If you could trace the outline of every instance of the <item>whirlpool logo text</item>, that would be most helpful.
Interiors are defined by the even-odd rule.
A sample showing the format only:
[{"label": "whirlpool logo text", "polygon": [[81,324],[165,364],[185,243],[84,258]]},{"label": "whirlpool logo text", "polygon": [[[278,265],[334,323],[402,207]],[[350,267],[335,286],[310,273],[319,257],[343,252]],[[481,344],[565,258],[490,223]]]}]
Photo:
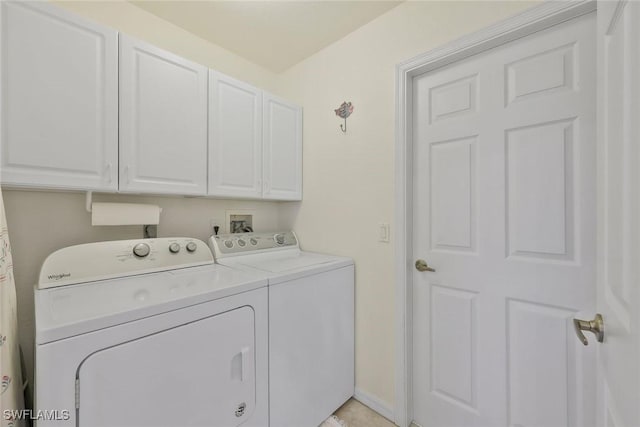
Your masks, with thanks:
[{"label": "whirlpool logo text", "polygon": [[70,277],[71,274],[69,273],[60,273],[58,274],[54,274],[47,276],[49,280],[59,280],[61,279]]}]

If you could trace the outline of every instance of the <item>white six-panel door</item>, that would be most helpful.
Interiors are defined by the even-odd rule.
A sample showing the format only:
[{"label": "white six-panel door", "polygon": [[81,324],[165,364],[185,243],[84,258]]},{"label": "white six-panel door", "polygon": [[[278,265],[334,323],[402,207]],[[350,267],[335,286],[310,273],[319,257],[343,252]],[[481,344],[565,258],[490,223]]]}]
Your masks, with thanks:
[{"label": "white six-panel door", "polygon": [[129,192],[164,193],[205,195],[207,184],[207,91],[208,71],[206,67],[190,61],[146,43],[120,34],[120,112],[120,132],[119,151],[120,191]]},{"label": "white six-panel door", "polygon": [[259,89],[210,69],[209,74],[209,183],[208,194],[219,196],[259,198],[262,196],[262,91]]},{"label": "white six-panel door", "polygon": [[44,2],[17,2],[1,1],[0,6],[0,52],[1,100],[0,111],[2,184],[44,187],[112,191],[118,188],[117,170],[118,116],[118,36],[117,31],[90,22]]},{"label": "white six-panel door", "polygon": [[572,327],[573,317],[592,318],[595,306],[596,149],[595,140],[595,14],[587,15],[413,79],[414,200],[413,225],[415,257],[423,259],[437,271],[413,273],[413,409],[415,422],[425,427],[466,426],[591,426],[595,419],[595,353],[593,345],[585,347],[577,340]]},{"label": "white six-panel door", "polygon": [[605,326],[605,341],[599,348],[599,368],[598,425],[609,427],[631,427],[640,425],[640,210],[640,87],[638,80],[640,74],[640,4],[634,1],[604,1],[598,3],[599,96],[598,101],[598,157],[599,161],[598,176],[598,311],[603,315]]}]

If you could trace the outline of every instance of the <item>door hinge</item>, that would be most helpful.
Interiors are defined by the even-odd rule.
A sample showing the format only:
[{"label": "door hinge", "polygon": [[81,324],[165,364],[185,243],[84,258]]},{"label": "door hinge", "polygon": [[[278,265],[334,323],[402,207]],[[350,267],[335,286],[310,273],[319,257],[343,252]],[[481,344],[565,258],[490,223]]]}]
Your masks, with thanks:
[{"label": "door hinge", "polygon": [[75,408],[78,409],[79,409],[80,399],[80,393],[79,378],[76,378],[75,381]]}]

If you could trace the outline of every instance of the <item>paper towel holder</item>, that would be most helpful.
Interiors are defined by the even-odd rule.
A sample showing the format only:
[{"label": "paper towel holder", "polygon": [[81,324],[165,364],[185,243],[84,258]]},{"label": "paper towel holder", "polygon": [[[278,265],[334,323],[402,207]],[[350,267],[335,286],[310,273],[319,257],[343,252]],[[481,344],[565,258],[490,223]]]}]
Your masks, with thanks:
[{"label": "paper towel holder", "polygon": [[[148,224],[143,226],[143,238],[157,238],[157,224]],[[92,191],[87,191],[85,195],[85,208],[88,213],[92,213]],[[160,208],[160,212],[162,212],[162,208]]]}]

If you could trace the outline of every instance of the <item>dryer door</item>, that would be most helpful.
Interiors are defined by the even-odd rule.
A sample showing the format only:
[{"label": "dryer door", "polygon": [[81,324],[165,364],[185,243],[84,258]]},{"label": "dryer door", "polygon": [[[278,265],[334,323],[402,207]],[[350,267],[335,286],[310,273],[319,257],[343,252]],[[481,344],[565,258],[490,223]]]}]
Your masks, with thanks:
[{"label": "dryer door", "polygon": [[223,426],[237,426],[251,417],[255,404],[254,312],[249,306],[230,311],[105,349],[92,354],[84,360],[78,371],[79,387],[79,425],[83,427],[130,427]]}]

